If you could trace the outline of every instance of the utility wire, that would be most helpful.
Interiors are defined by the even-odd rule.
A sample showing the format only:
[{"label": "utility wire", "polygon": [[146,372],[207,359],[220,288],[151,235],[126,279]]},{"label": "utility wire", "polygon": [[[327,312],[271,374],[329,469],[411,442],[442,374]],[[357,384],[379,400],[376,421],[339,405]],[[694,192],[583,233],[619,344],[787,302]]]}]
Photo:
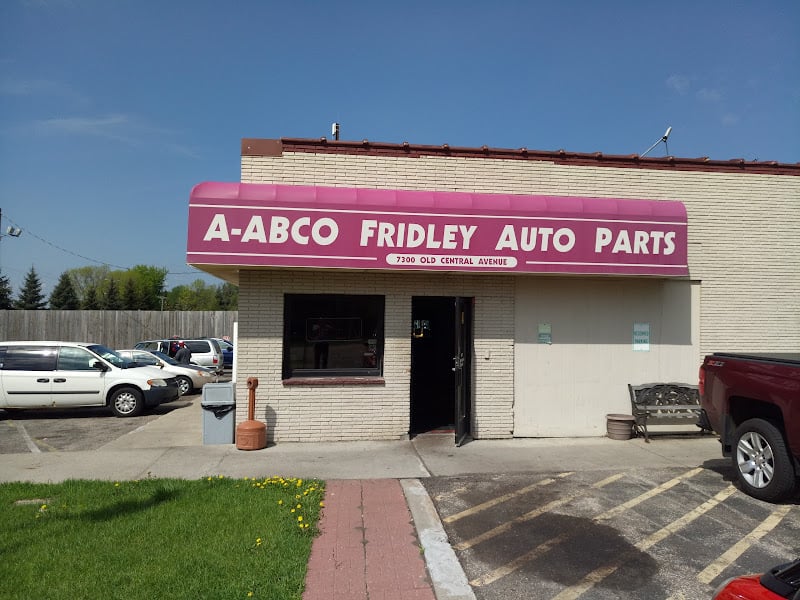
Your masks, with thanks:
[{"label": "utility wire", "polygon": [[[126,267],[94,259],[69,250],[55,244],[37,235],[29,229],[20,226],[6,215],[2,217],[14,226],[21,229],[28,235],[58,250],[82,259],[105,266],[127,271],[131,267]],[[189,275],[201,273],[200,271],[191,271],[187,272],[168,272],[167,275]]]},{"label": "utility wire", "polygon": [[119,269],[126,270],[129,268],[102,261],[96,260],[92,258],[84,256],[59,246],[39,236],[29,229],[22,227],[12,220],[6,217],[11,224],[22,229],[25,233],[58,250],[85,260],[106,266],[113,267]]}]

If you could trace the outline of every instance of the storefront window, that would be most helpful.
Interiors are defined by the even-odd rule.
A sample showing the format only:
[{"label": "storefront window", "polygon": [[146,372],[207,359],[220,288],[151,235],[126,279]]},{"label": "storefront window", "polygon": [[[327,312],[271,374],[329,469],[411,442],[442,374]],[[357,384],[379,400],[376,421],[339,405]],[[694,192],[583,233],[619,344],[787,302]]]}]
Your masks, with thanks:
[{"label": "storefront window", "polygon": [[382,372],[384,307],[384,296],[317,294],[290,294],[285,296],[284,311],[284,378],[301,377],[363,376],[380,376]]}]

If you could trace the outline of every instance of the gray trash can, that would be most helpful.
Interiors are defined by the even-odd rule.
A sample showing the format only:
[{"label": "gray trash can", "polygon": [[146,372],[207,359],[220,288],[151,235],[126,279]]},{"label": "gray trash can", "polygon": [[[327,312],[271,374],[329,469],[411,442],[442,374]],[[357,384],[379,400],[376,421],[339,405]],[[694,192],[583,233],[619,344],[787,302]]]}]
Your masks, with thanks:
[{"label": "gray trash can", "polygon": [[201,403],[203,418],[203,445],[220,444],[234,444],[235,418],[235,388],[233,382],[223,382],[221,383],[208,383],[203,386]]}]

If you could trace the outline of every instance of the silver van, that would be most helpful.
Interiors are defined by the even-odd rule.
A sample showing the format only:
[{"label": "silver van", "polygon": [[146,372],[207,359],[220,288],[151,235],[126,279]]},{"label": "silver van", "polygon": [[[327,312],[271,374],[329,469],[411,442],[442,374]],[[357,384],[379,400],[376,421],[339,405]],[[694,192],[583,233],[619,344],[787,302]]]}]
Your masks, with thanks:
[{"label": "silver van", "polygon": [[178,380],[174,377],[154,367],[136,365],[122,358],[112,350],[99,344],[55,341],[26,341],[6,342],[0,341],[0,408],[9,409],[55,408],[108,406],[117,417],[137,416],[146,408],[174,400],[179,396]]},{"label": "silver van", "polygon": [[191,352],[191,363],[210,368],[217,374],[222,374],[224,370],[224,363],[222,351],[217,341],[213,339],[189,339],[176,338],[172,339],[162,339],[141,341],[135,344],[134,349],[141,350],[158,351],[174,357],[178,343],[183,342]]}]

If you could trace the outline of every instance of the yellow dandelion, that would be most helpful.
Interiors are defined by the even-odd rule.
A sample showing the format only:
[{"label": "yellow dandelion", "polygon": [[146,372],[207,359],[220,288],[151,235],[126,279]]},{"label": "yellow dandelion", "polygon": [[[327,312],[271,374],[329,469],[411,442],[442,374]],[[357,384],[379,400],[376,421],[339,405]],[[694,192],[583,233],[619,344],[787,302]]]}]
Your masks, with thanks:
[{"label": "yellow dandelion", "polygon": [[297,517],[298,522],[302,522],[303,521],[303,517],[302,515]]},{"label": "yellow dandelion", "polygon": [[283,505],[283,500],[278,500],[278,505]]},{"label": "yellow dandelion", "polygon": [[324,507],[325,506],[324,501],[320,501],[319,504],[320,507]]}]

